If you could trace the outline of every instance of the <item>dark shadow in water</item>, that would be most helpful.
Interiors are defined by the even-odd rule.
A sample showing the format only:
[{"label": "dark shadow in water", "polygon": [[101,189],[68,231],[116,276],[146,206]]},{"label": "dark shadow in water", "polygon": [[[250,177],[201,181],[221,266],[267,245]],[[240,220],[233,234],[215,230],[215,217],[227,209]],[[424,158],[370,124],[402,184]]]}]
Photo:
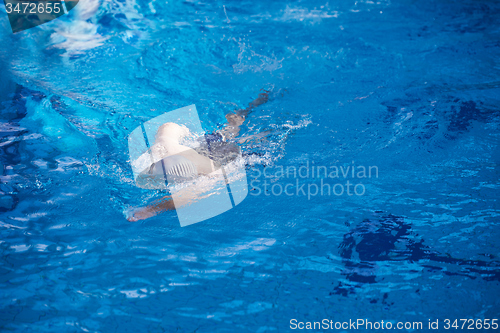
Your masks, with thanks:
[{"label": "dark shadow in water", "polygon": [[[420,139],[426,141],[440,133],[439,128],[441,127],[445,129],[442,134],[446,140],[455,140],[459,134],[467,132],[475,121],[484,122],[489,122],[500,116],[498,110],[491,109],[485,106],[483,102],[478,102],[470,100],[466,101],[453,97],[442,98],[434,97],[438,100],[434,104],[415,96],[415,93],[409,95],[404,98],[398,98],[381,103],[387,108],[387,113],[385,118],[385,122],[392,124],[398,121],[405,113],[411,111],[418,117],[426,117],[426,122],[422,124],[412,124],[411,134]],[[424,95],[426,93],[419,91]]]},{"label": "dark shadow in water", "polygon": [[[372,284],[377,283],[376,269],[378,262],[386,262],[390,261],[416,263],[424,261],[421,266],[431,271],[439,271],[448,276],[463,276],[473,279],[480,277],[487,281],[500,281],[500,261],[487,261],[459,259],[433,251],[430,247],[424,245],[424,241],[412,229],[410,224],[406,222],[403,217],[395,216],[390,214],[377,216],[371,219],[366,219],[350,232],[344,235],[344,239],[339,246],[339,251],[344,268],[342,273],[350,283],[339,283],[331,294],[338,294],[346,296],[365,284]],[[441,264],[450,264],[460,266],[461,270],[457,272],[446,271]],[[487,258],[494,259],[495,255],[487,254]],[[413,270],[409,273],[417,273],[418,271]]]},{"label": "dark shadow in water", "polygon": [[[26,98],[31,98],[37,102],[46,97],[43,94],[33,91],[13,82],[2,82],[3,91],[0,99],[0,176],[8,176],[8,166],[15,166],[21,163],[21,155],[19,152],[19,147],[21,143],[20,137],[27,132],[18,123],[27,115],[26,102]],[[0,213],[13,210],[19,201],[17,194],[17,190],[10,185],[0,181]]]}]

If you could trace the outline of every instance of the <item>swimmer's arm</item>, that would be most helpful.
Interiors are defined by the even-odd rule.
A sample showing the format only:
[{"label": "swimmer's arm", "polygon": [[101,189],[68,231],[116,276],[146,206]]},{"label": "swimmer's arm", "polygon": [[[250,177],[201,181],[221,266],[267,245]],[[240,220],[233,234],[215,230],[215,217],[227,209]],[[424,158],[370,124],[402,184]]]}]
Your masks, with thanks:
[{"label": "swimmer's arm", "polygon": [[257,98],[248,105],[250,106],[246,109],[251,109],[259,106],[267,102],[269,98],[269,91],[263,90],[265,91],[264,93],[260,93],[258,98]]},{"label": "swimmer's arm", "polygon": [[175,210],[175,206],[171,196],[166,196],[154,202],[150,205],[140,208],[134,211],[131,216],[127,217],[128,221],[133,222],[146,219],[157,215],[163,212],[171,210]]},{"label": "swimmer's arm", "polygon": [[[165,196],[155,201],[151,204],[144,207],[139,208],[133,211],[127,219],[132,222],[146,219],[157,215],[164,212],[176,209],[172,196]],[[208,183],[204,186],[194,187],[190,187],[182,189],[177,193],[175,201],[178,207],[181,207],[204,198],[202,193],[213,185],[213,183]]]},{"label": "swimmer's arm", "polygon": [[[235,111],[236,114],[244,119],[252,109],[264,104],[268,101],[269,97],[269,92],[271,91],[267,91],[263,90],[266,92],[259,94],[258,98],[257,98],[248,104],[250,105],[245,109],[240,109]],[[227,114],[226,117],[227,119]]]},{"label": "swimmer's arm", "polygon": [[231,138],[236,137],[239,133],[240,129],[239,127],[244,123],[245,119],[253,108],[255,108],[267,102],[269,98],[269,91],[265,91],[264,93],[260,93],[258,98],[251,102],[250,102],[248,108],[244,109],[235,110],[235,113],[229,113],[225,116],[228,123],[226,127],[220,131],[222,135],[226,138]]}]

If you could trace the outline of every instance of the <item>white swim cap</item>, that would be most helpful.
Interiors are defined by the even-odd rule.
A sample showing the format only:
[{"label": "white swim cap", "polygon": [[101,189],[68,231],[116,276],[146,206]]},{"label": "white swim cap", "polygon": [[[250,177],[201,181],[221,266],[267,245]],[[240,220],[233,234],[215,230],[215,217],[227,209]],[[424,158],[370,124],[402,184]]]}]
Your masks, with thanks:
[{"label": "white swim cap", "polygon": [[197,176],[198,172],[196,166],[188,159],[180,155],[176,155],[167,157],[156,163],[156,165],[161,164],[163,161],[163,166],[159,167],[164,167],[166,175],[187,178],[191,178]]}]

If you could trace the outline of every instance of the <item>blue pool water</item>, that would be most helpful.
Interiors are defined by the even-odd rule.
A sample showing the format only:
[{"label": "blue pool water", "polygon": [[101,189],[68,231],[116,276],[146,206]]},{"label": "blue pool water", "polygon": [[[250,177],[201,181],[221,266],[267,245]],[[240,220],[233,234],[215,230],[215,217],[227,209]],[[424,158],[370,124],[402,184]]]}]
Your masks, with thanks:
[{"label": "blue pool water", "polygon": [[[500,3],[493,1],[204,1],[83,0],[66,17],[13,35],[3,5],[0,9],[0,152],[0,327],[5,332],[290,332],[290,320],[342,322],[361,318],[373,321],[423,322],[426,332],[428,320],[438,320],[442,332],[444,319],[492,319],[500,316],[499,176],[500,172]],[[227,112],[246,106],[262,89],[271,90],[269,101],[252,112],[243,128],[244,135],[264,133],[263,138],[242,144],[249,184],[259,171],[273,170],[268,182],[297,191],[300,186],[345,183],[345,178],[272,176],[279,167],[327,166],[375,166],[379,177],[347,178],[364,186],[365,195],[274,195],[271,188],[259,195],[252,184],[247,198],[234,209],[204,222],[181,228],[175,211],[134,223],[126,221],[126,212],[162,194],[135,187],[128,156],[127,137],[139,124],[171,110],[195,103],[206,130],[216,129]]]}]

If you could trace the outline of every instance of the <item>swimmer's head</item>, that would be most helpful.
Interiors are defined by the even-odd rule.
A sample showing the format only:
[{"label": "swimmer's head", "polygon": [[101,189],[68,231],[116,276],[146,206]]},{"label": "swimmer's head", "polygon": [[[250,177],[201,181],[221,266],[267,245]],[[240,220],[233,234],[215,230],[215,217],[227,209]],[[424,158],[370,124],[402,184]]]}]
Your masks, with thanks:
[{"label": "swimmer's head", "polygon": [[168,122],[160,126],[157,132],[155,137],[156,141],[166,141],[177,140],[177,141],[186,136],[190,133],[188,128],[182,124],[182,126],[172,122]]}]

